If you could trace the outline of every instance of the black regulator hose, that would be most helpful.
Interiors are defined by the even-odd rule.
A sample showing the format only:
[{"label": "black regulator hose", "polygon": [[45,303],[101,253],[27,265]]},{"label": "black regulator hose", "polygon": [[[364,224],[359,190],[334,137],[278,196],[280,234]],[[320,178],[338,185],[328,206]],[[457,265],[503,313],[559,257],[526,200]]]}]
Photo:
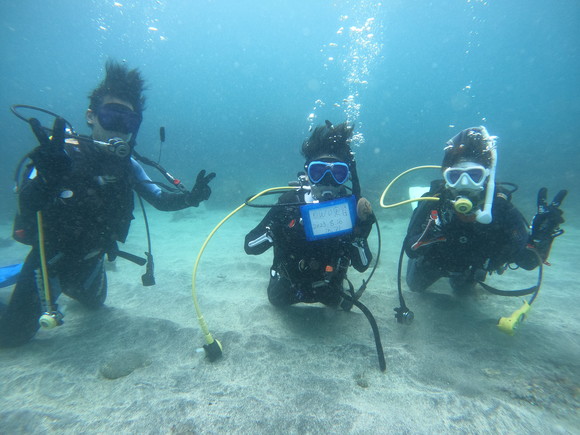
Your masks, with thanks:
[{"label": "black regulator hose", "polygon": [[[252,200],[255,196],[255,194],[246,198],[244,205],[255,208],[269,208],[282,207],[299,206],[306,205],[309,203],[303,202],[286,203],[266,204],[254,204]],[[272,192],[267,192],[260,196],[273,195],[280,195],[280,191],[270,191]],[[300,187],[296,187],[297,193],[300,189]],[[288,187],[294,187],[293,185]]]},{"label": "black regulator hose", "polygon": [[355,294],[355,299],[359,300],[366,289],[376,270],[379,263],[381,251],[382,243],[381,238],[380,227],[378,221],[374,212],[372,215],[374,219],[374,223],[377,230],[378,244],[377,254],[375,262],[373,267],[369,276],[366,280],[363,280],[363,284],[361,286]]},{"label": "black regulator hose", "polygon": [[404,252],[404,243],[401,248],[398,265],[397,283],[399,300],[400,306],[394,309],[395,313],[395,317],[398,323],[411,324],[414,319],[414,314],[406,305],[402,292],[402,268]]},{"label": "black regulator hose", "polygon": [[386,369],[386,363],[380,335],[376,321],[374,317],[368,308],[359,301],[355,299],[351,296],[343,292],[340,294],[343,298],[351,302],[355,306],[361,310],[368,320],[370,324],[373,331],[379,362],[380,370],[384,372]]},{"label": "black regulator hose", "polygon": [[356,162],[353,157],[350,163],[350,168],[352,176],[352,191],[355,196],[357,200],[361,198],[361,188],[357,170],[356,163]]},{"label": "black regulator hose", "polygon": [[142,282],[143,286],[152,286],[156,284],[154,273],[154,261],[152,253],[151,239],[149,225],[145,207],[141,196],[137,195],[140,205],[143,214],[146,232],[148,248],[147,252],[145,252],[147,258],[146,267],[146,272],[142,276]]}]

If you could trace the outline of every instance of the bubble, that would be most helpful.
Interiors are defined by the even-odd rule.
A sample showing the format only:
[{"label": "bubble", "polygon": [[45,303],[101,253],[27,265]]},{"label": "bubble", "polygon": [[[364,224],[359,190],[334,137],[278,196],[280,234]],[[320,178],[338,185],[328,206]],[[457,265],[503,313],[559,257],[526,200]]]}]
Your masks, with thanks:
[{"label": "bubble", "polygon": [[[366,90],[367,85],[369,85],[369,74],[372,63],[377,59],[381,49],[380,37],[382,26],[381,20],[376,18],[380,12],[381,3],[371,0],[346,1],[343,13],[339,15],[339,23],[334,40],[323,46],[321,51],[324,68],[335,68],[339,66],[343,71],[343,82],[348,96],[340,99],[336,95],[330,108],[342,110],[348,122],[353,123],[358,119],[362,105],[359,101],[361,88]],[[362,134],[356,132],[353,136],[353,143],[360,146],[364,141]],[[309,82],[309,89],[317,91],[326,83],[317,83],[316,90]],[[316,109],[321,106],[315,106],[311,113],[317,113]],[[356,123],[359,129],[362,124]],[[312,122],[315,118],[308,118]]]}]

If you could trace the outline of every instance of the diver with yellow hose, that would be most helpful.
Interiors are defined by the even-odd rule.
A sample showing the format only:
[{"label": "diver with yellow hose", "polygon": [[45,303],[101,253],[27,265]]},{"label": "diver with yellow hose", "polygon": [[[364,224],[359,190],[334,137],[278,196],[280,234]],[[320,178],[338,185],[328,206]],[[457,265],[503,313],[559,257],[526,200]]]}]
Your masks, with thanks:
[{"label": "diver with yellow hose", "polygon": [[[562,189],[549,205],[546,201],[547,191],[544,187],[538,193],[538,211],[532,221],[531,230],[523,216],[511,202],[511,194],[517,189],[507,190],[508,183],[495,183],[495,176],[497,161],[496,138],[489,135],[485,127],[473,127],[462,131],[447,142],[441,167],[443,180],[435,180],[412,215],[402,249],[399,265],[399,278],[401,273],[403,251],[409,258],[406,276],[408,287],[415,292],[423,292],[440,278],[447,277],[454,292],[458,295],[470,294],[478,283],[491,293],[507,296],[522,296],[532,294],[532,298],[510,317],[501,319],[498,325],[502,331],[512,335],[537,295],[541,282],[541,264],[546,262],[554,239],[564,232],[559,226],[564,220],[560,206],[568,191]],[[499,290],[484,283],[486,276],[493,273],[502,274],[509,268],[535,269],[540,266],[538,284],[527,289],[512,291]],[[401,306],[395,310],[397,319],[401,323],[412,321],[413,314],[405,305],[399,284]],[[380,203],[384,207],[390,207],[383,204],[384,193]]]},{"label": "diver with yellow hose", "polygon": [[[274,256],[267,293],[270,303],[277,307],[284,307],[299,303],[321,303],[333,308],[349,311],[354,305],[363,311],[371,323],[375,336],[381,370],[385,370],[384,357],[376,324],[369,311],[358,300],[366,283],[357,292],[346,274],[351,265],[359,272],[366,271],[371,263],[372,257],[367,240],[375,220],[369,201],[361,197],[355,162],[349,145],[354,129],[346,122],[335,126],[326,120],[326,125],[317,127],[309,138],[302,144],[302,153],[306,160],[305,166],[306,174],[301,174],[296,188],[283,194],[258,225],[246,235],[244,248],[247,254],[260,255],[273,246]],[[345,183],[352,179],[352,193],[347,190]]]},{"label": "diver with yellow hose", "polygon": [[[247,235],[244,247],[247,254],[258,255],[273,247],[274,257],[268,294],[269,301],[276,306],[285,306],[302,302],[320,302],[333,307],[340,307],[342,300],[341,294],[334,289],[341,288],[348,268],[351,264],[362,273],[369,267],[372,256],[366,240],[374,222],[370,203],[365,199],[350,194],[343,185],[350,178],[350,149],[349,144],[352,128],[345,123],[335,127],[331,126],[318,127],[302,147],[302,152],[307,161],[305,166],[308,176],[303,188],[280,196],[279,203],[288,206],[271,208],[262,221]],[[311,204],[312,212],[304,212],[303,204]],[[352,304],[346,303],[345,308],[349,309]],[[360,203],[358,215],[356,203]]]},{"label": "diver with yellow hose", "polygon": [[[11,108],[17,117],[29,124],[39,143],[21,162],[15,178],[18,197],[18,210],[14,223],[13,238],[19,242],[31,246],[30,251],[20,271],[13,290],[0,303],[0,348],[20,346],[31,340],[40,327],[51,328],[64,323],[57,302],[61,294],[65,294],[90,309],[99,309],[105,302],[108,290],[105,257],[111,262],[119,257],[147,267],[141,283],[145,286],[155,285],[150,241],[148,245],[147,259],[122,251],[118,245],[125,242],[133,218],[134,192],[159,210],[169,211],[195,207],[209,198],[211,191],[208,183],[215,177],[214,173],[199,172],[194,187],[189,191],[176,179],[165,173],[172,185],[163,192],[159,185],[151,180],[137,159],[144,161],[135,151],[136,137],[141,124],[144,107],[144,81],[139,71],[109,60],[106,65],[106,76],[90,95],[86,118],[91,130],[90,136],[78,135],[70,123],[53,112],[32,106],[16,105]],[[29,110],[37,116],[39,112],[55,118],[53,128],[44,127],[37,118],[24,116]],[[30,159],[21,175],[19,169]],[[161,172],[162,166],[154,164]]]}]

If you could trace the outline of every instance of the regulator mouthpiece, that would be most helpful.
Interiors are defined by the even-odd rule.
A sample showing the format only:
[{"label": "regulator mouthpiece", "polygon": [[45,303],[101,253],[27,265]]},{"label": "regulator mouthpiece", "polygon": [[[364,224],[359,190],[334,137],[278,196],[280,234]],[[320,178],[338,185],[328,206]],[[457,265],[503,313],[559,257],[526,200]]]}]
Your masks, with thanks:
[{"label": "regulator mouthpiece", "polygon": [[113,138],[106,142],[98,141],[94,140],[93,142],[96,147],[100,150],[110,155],[113,155],[119,158],[124,158],[128,157],[131,153],[131,146],[125,141],[120,138]]},{"label": "regulator mouthpiece", "polygon": [[118,157],[123,158],[128,157],[131,153],[131,148],[129,144],[123,140],[119,138],[113,138],[109,140],[109,151]]},{"label": "regulator mouthpiece", "polygon": [[457,212],[462,214],[466,214],[470,213],[473,208],[473,204],[472,201],[467,198],[463,197],[458,197],[453,203],[454,208]]}]

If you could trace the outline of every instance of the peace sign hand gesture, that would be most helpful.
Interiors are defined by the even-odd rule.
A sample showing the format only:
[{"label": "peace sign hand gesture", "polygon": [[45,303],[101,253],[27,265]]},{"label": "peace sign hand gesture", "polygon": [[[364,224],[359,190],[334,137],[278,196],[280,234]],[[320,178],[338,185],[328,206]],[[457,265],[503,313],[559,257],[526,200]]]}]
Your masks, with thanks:
[{"label": "peace sign hand gesture", "polygon": [[560,190],[549,205],[546,200],[547,196],[547,188],[543,187],[538,191],[537,206],[538,210],[532,221],[532,240],[535,242],[546,241],[550,241],[564,233],[564,230],[560,229],[559,225],[565,222],[563,215],[563,211],[559,207],[567,194],[567,190]]}]

